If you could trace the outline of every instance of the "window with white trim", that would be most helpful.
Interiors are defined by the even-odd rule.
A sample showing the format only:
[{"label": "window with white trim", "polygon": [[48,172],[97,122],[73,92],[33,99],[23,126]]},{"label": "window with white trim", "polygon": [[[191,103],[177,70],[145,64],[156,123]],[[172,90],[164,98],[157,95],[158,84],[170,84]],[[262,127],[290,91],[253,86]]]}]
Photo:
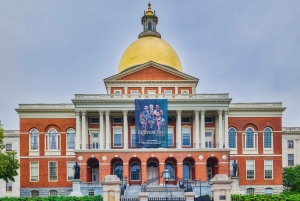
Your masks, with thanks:
[{"label": "window with white trim", "polygon": [[140,164],[139,164],[135,162],[131,164],[130,169],[130,175],[131,181],[139,181],[140,179],[140,172],[141,174],[140,168]]},{"label": "window with white trim", "polygon": [[189,90],[181,90],[181,94],[184,95],[185,95],[189,94]]},{"label": "window with white trim", "polygon": [[236,149],[236,129],[232,128],[230,128],[228,132],[228,142],[229,148]]},{"label": "window with white trim", "polygon": [[90,123],[93,124],[99,124],[99,117],[90,117]]},{"label": "window with white trim", "polygon": [[191,167],[192,167],[190,162],[188,161],[184,161],[183,164],[183,178],[188,179],[188,180],[192,179],[192,171]]},{"label": "window with white trim", "polygon": [[212,132],[205,132],[205,146],[206,148],[210,148],[214,145],[213,144]]},{"label": "window with white trim", "polygon": [[254,194],[255,190],[254,188],[247,188],[247,194]]},{"label": "window with white trim", "polygon": [[122,124],[122,117],[113,117],[113,124]]},{"label": "window with white trim", "polygon": [[129,130],[131,130],[131,146],[134,147],[136,146],[136,129],[137,128],[133,127]]},{"label": "window with white trim", "polygon": [[264,174],[265,179],[273,179],[273,160],[264,160],[264,164],[265,176]]},{"label": "window with white trim", "polygon": [[121,90],[114,90],[114,94],[117,95],[121,95],[122,91],[121,93]]},{"label": "window with white trim", "polygon": [[165,169],[169,170],[170,174],[170,180],[175,180],[175,170],[173,162],[167,162],[165,165]]},{"label": "window with white trim", "polygon": [[6,181],[6,191],[12,191],[12,181],[10,180],[9,179],[7,183]]},{"label": "window with white trim", "polygon": [[288,166],[294,166],[294,154],[288,154]]},{"label": "window with white trim", "polygon": [[120,127],[114,127],[113,130],[113,145],[114,147],[118,147],[122,146],[122,128]]},{"label": "window with white trim", "polygon": [[58,137],[57,133],[55,129],[50,129],[49,134],[49,144],[48,149],[51,150],[57,150],[58,146]]},{"label": "window with white trim", "polygon": [[67,162],[67,181],[70,181],[74,179],[74,169],[73,168],[75,164],[75,162]]},{"label": "window with white trim", "polygon": [[30,162],[30,180],[31,182],[35,182],[39,181],[39,163],[37,162]]},{"label": "window with white trim", "polygon": [[67,132],[67,149],[70,150],[74,150],[75,148],[75,130],[71,128],[72,129],[68,129]]},{"label": "window with white trim", "polygon": [[273,143],[272,142],[273,136],[272,138],[273,134],[273,133],[271,129],[269,128],[265,128],[264,131],[264,138],[263,136],[264,140],[264,148],[272,148]]},{"label": "window with white trim", "polygon": [[168,146],[174,146],[174,128],[172,127],[168,127]]},{"label": "window with white trim", "polygon": [[248,128],[246,131],[246,146],[247,150],[249,148],[253,149],[251,148],[254,148],[254,130],[252,128]]},{"label": "window with white trim", "polygon": [[57,171],[57,162],[49,162],[49,181],[57,181],[57,174],[58,176]]},{"label": "window with white trim", "polygon": [[191,144],[191,131],[190,127],[182,127],[182,146],[190,146]]},{"label": "window with white trim", "polygon": [[94,189],[89,189],[88,192],[88,196],[93,197],[95,194]]},{"label": "window with white trim", "polygon": [[37,129],[32,129],[30,132],[30,150],[38,150],[39,148],[38,143],[39,145],[39,133]]},{"label": "window with white trim", "polygon": [[6,151],[7,152],[12,151],[12,144],[10,143],[5,145]]},{"label": "window with white trim", "polygon": [[172,97],[172,90],[164,90],[164,97]]},{"label": "window with white trim", "polygon": [[94,133],[93,131],[90,135],[90,142],[91,144],[90,149],[99,149],[99,133],[94,131]]},{"label": "window with white trim", "polygon": [[293,149],[294,147],[294,141],[292,140],[288,140],[287,142],[287,146],[289,149]]},{"label": "window with white trim", "polygon": [[250,180],[256,179],[255,178],[255,161],[253,160],[246,160],[246,178]]}]

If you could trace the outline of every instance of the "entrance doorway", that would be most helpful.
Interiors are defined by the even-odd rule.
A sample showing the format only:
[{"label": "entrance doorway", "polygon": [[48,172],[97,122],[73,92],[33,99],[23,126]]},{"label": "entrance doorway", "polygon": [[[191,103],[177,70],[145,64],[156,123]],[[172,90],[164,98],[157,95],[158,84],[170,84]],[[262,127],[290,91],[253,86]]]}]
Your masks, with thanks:
[{"label": "entrance doorway", "polygon": [[211,163],[207,163],[207,180],[211,180],[212,178],[212,167]]},{"label": "entrance doorway", "polygon": [[[158,164],[155,162],[149,162],[147,165],[147,180],[152,179],[158,177]],[[159,180],[157,178],[157,180],[150,184],[148,185],[158,185]]]},{"label": "entrance doorway", "polygon": [[92,168],[92,182],[99,182],[99,164],[94,164]]}]

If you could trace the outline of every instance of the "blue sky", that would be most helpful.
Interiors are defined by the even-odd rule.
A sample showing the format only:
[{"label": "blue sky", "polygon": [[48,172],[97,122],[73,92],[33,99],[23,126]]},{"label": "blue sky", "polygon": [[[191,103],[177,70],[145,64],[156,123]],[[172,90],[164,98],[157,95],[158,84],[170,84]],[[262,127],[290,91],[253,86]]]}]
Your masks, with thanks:
[{"label": "blue sky", "polygon": [[[103,82],[104,79],[117,73],[119,60],[127,47],[134,41],[142,30],[140,22],[143,13],[147,8],[148,1],[140,0],[115,0],[111,1],[91,0],[80,1],[74,0],[65,1],[57,0],[30,0],[24,1],[0,0],[0,89],[1,93],[0,102],[0,118],[5,129],[19,129],[19,123],[18,116],[14,109],[18,107],[18,103],[70,103],[75,94],[84,93],[106,93]],[[180,58],[184,72],[200,79],[198,86],[197,93],[228,93],[234,102],[283,102],[283,106],[288,107],[283,115],[283,126],[300,126],[300,28],[299,24],[300,14],[300,1],[279,1],[273,0],[257,1],[247,0],[243,1],[233,0],[224,1],[176,0],[170,1],[152,0],[152,9],[156,11],[159,21],[157,29],[165,40],[174,47]]]}]

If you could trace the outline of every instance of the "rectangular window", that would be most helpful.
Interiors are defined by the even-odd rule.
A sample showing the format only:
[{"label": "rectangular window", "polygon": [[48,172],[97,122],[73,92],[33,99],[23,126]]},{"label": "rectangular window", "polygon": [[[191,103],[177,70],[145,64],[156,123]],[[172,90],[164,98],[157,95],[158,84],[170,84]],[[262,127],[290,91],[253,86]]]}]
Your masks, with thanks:
[{"label": "rectangular window", "polygon": [[288,145],[287,143],[289,149],[290,149],[294,148],[294,141],[293,140],[289,140],[287,141]]},{"label": "rectangular window", "polygon": [[190,123],[191,121],[192,120],[188,117],[182,117],[182,123]]},{"label": "rectangular window", "polygon": [[75,133],[67,133],[67,149],[70,150],[74,150],[75,148]]},{"label": "rectangular window", "polygon": [[164,90],[164,94],[168,94],[168,95],[172,94],[172,90]]},{"label": "rectangular window", "polygon": [[246,160],[246,164],[247,176],[246,175],[247,179],[254,179],[255,177],[255,171],[254,164],[254,160]]},{"label": "rectangular window", "polygon": [[122,124],[122,118],[120,117],[113,117],[113,124]]},{"label": "rectangular window", "polygon": [[173,134],[174,136],[173,132],[173,128],[172,127],[168,127],[168,146],[174,146],[174,142],[173,137],[174,139]]},{"label": "rectangular window", "polygon": [[273,179],[273,161],[271,160],[265,160],[264,163],[265,175],[265,179]]},{"label": "rectangular window", "polygon": [[[235,175],[233,173],[233,168],[232,164],[234,163],[234,160],[230,160],[230,176],[231,176]],[[237,164],[237,160],[235,160],[236,162]]]},{"label": "rectangular window", "polygon": [[12,144],[7,144],[6,145],[5,144],[6,148],[7,153],[8,151],[12,151]]},{"label": "rectangular window", "polygon": [[190,128],[182,128],[182,146],[190,146],[191,144],[191,137],[190,139],[191,135]]},{"label": "rectangular window", "polygon": [[288,154],[288,166],[294,166],[294,154]]},{"label": "rectangular window", "polygon": [[205,132],[205,147],[207,148],[211,148],[212,146],[212,132]]},{"label": "rectangular window", "polygon": [[99,147],[99,133],[91,133],[91,140],[90,138],[91,144],[91,149],[98,149]]},{"label": "rectangular window", "polygon": [[74,179],[74,169],[73,168],[75,164],[75,162],[67,162],[67,180],[70,181]]},{"label": "rectangular window", "polygon": [[7,183],[6,181],[6,191],[12,191],[12,181],[10,180],[9,179]]},{"label": "rectangular window", "polygon": [[213,117],[205,117],[205,123],[213,123]]},{"label": "rectangular window", "polygon": [[49,181],[57,181],[57,162],[49,162]]},{"label": "rectangular window", "polygon": [[30,162],[30,181],[33,182],[39,181],[39,166],[38,162]]},{"label": "rectangular window", "polygon": [[135,128],[131,128],[131,146],[135,147],[136,145],[136,129]]},{"label": "rectangular window", "polygon": [[90,123],[93,124],[99,124],[99,117],[91,117],[90,119]]},{"label": "rectangular window", "polygon": [[131,94],[136,95],[138,94],[138,90],[131,90],[131,92],[130,90]]},{"label": "rectangular window", "polygon": [[114,128],[113,131],[113,145],[116,147],[118,147],[122,146],[122,128]]}]

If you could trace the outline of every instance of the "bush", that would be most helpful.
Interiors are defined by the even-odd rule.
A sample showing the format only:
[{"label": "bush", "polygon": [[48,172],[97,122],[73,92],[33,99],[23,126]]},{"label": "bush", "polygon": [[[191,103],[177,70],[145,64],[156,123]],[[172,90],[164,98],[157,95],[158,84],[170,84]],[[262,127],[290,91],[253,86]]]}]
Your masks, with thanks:
[{"label": "bush", "polygon": [[0,198],[0,201],[103,201],[103,199],[102,195],[98,195],[93,197],[89,196],[78,197],[72,196],[56,196],[40,197],[36,197],[32,198],[28,197],[9,197]]}]

